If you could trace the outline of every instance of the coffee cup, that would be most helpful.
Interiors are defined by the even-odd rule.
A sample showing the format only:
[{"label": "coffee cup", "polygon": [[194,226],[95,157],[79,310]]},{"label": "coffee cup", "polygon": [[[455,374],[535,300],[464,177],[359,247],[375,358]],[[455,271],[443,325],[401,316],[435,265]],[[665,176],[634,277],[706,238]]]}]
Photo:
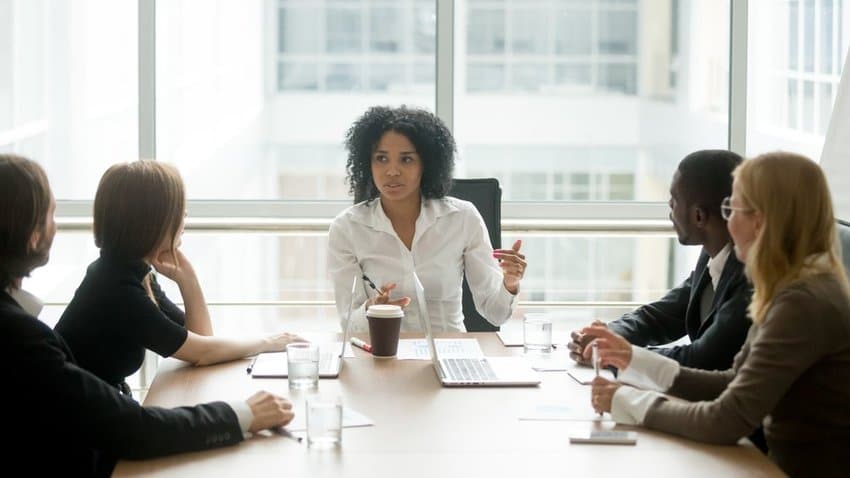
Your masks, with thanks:
[{"label": "coffee cup", "polygon": [[402,319],[404,315],[401,307],[396,305],[382,304],[376,304],[369,307],[366,312],[366,316],[369,328],[370,340],[373,356],[378,357],[393,357],[397,355],[400,329]]}]

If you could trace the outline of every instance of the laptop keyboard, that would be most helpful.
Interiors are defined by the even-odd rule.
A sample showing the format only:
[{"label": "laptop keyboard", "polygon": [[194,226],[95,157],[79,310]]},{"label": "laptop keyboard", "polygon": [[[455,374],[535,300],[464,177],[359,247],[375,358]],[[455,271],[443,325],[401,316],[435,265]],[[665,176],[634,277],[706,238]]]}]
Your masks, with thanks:
[{"label": "laptop keyboard", "polygon": [[337,362],[339,355],[339,351],[320,350],[319,365],[319,369],[320,373],[335,372],[338,366]]},{"label": "laptop keyboard", "polygon": [[458,381],[472,382],[491,381],[497,378],[490,365],[485,359],[459,358],[448,358],[440,360],[446,367],[450,379]]}]

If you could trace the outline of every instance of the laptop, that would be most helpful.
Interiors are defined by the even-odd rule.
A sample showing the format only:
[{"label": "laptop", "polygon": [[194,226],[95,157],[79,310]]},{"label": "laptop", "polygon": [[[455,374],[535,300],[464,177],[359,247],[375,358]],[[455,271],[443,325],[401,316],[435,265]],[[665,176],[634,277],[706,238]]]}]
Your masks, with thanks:
[{"label": "laptop", "polygon": [[[348,306],[348,311],[343,326],[343,339],[338,353],[332,343],[320,345],[319,378],[337,378],[341,372],[346,345],[348,342],[351,317],[358,277],[355,276],[352,283],[350,300]],[[285,352],[259,354],[251,366],[250,371],[252,378],[288,378],[288,364]]]},{"label": "laptop", "polygon": [[432,333],[423,286],[414,271],[414,281],[420,318],[424,329],[431,359],[438,377],[443,386],[450,387],[522,386],[537,386],[541,381],[538,375],[523,359],[511,357],[448,358],[444,359],[439,358]]}]

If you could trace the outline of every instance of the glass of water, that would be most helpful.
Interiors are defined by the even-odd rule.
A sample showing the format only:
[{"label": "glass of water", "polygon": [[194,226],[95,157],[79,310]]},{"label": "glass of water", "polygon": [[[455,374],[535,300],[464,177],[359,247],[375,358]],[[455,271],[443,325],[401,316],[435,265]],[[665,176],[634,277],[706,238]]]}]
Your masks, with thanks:
[{"label": "glass of water", "polygon": [[340,397],[331,397],[312,396],[306,399],[306,418],[308,447],[327,448],[335,447],[341,445],[343,412],[342,401]]},{"label": "glass of water", "polygon": [[287,345],[288,378],[290,390],[301,390],[314,389],[318,388],[319,355],[319,349],[318,345],[311,343],[292,343]]},{"label": "glass of water", "polygon": [[524,350],[525,354],[537,354],[539,355],[552,353],[552,324],[550,319],[540,315],[526,315],[523,322]]}]

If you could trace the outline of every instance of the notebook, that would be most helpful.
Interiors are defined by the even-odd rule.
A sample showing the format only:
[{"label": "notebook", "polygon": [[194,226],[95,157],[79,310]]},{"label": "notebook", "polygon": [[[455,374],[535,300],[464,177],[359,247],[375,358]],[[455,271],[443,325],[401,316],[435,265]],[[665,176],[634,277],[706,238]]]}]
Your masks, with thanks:
[{"label": "notebook", "polygon": [[431,359],[438,377],[444,387],[463,387],[472,386],[476,387],[493,386],[537,386],[541,381],[537,373],[531,369],[526,360],[510,357],[499,357],[439,358],[433,336],[431,331],[430,318],[425,300],[424,289],[418,277],[414,272],[414,279],[415,289],[420,318],[424,329]]},{"label": "notebook", "polygon": [[[357,281],[357,275],[352,281],[351,293],[347,315],[343,325],[343,339],[341,343],[336,342],[320,345],[319,378],[337,378],[340,374],[347,344]],[[249,368],[249,372],[253,378],[288,378],[288,365],[286,352],[260,353]],[[340,348],[337,354],[337,347]]]}]

